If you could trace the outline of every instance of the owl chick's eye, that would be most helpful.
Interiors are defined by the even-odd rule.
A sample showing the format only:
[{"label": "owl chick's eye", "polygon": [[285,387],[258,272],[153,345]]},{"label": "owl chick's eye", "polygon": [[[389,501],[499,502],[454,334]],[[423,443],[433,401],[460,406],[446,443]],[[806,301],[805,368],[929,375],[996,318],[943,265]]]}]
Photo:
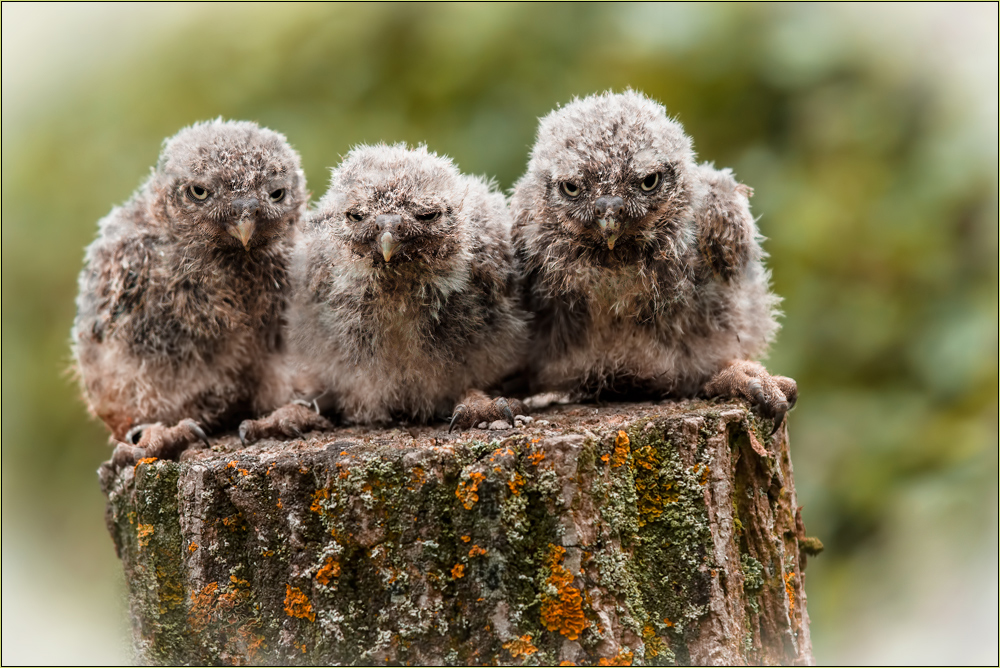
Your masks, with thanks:
[{"label": "owl chick's eye", "polygon": [[283,200],[285,196],[285,189],[280,188],[273,191],[269,194],[269,198],[272,203],[277,203]]},{"label": "owl chick's eye", "polygon": [[425,222],[429,222],[433,221],[437,219],[441,216],[441,211],[426,212],[428,213],[418,214],[415,216],[418,221]]},{"label": "owl chick's eye", "polygon": [[208,190],[200,186],[194,185],[189,186],[189,193],[192,198],[196,200],[201,201],[205,200],[210,194]]},{"label": "owl chick's eye", "polygon": [[562,191],[569,197],[574,198],[580,195],[582,191],[581,186],[569,181],[565,181],[567,182],[562,182],[561,187]]},{"label": "owl chick's eye", "polygon": [[361,214],[354,212],[348,211],[346,215],[349,220],[353,222],[359,222],[364,218]]},{"label": "owl chick's eye", "polygon": [[641,183],[640,186],[643,191],[649,192],[655,190],[659,185],[661,180],[661,176],[659,172],[655,172],[646,176]]}]

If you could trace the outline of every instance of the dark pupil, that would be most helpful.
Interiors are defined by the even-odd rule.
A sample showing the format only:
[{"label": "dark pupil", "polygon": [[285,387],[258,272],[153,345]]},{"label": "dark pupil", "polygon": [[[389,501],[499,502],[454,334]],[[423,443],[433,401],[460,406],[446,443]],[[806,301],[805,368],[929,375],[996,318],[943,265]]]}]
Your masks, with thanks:
[{"label": "dark pupil", "polygon": [[204,189],[196,186],[192,188],[195,195],[200,196],[204,194]]},{"label": "dark pupil", "polygon": [[657,174],[654,173],[647,176],[644,180],[644,185],[648,188],[652,187],[656,182],[657,178]]},{"label": "dark pupil", "polygon": [[440,212],[430,212],[432,213],[420,214],[415,217],[422,222],[431,221],[437,218]]},{"label": "dark pupil", "polygon": [[284,189],[279,189],[272,192],[270,196],[272,200],[278,201],[283,197],[284,193]]}]

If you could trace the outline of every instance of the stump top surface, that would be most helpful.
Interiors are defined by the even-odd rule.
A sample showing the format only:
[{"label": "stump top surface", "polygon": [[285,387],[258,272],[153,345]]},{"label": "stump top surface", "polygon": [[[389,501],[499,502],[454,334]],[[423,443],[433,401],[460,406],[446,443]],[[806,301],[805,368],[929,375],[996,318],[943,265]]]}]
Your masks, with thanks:
[{"label": "stump top surface", "polygon": [[448,433],[447,423],[424,425],[401,425],[386,427],[362,426],[339,427],[331,431],[311,432],[298,439],[282,440],[269,438],[244,447],[233,432],[214,438],[212,448],[187,450],[181,457],[181,462],[197,462],[210,465],[219,462],[227,462],[239,454],[265,458],[326,452],[331,445],[336,444],[343,449],[350,448],[352,452],[397,449],[405,450],[459,446],[475,442],[500,442],[513,437],[543,439],[574,434],[601,436],[618,429],[628,428],[640,420],[725,415],[728,421],[738,421],[751,414],[745,403],[738,401],[687,400],[683,401],[666,400],[659,402],[641,402],[590,404],[567,403],[550,405],[531,414],[532,421],[522,427],[498,430],[472,428],[459,432]]}]

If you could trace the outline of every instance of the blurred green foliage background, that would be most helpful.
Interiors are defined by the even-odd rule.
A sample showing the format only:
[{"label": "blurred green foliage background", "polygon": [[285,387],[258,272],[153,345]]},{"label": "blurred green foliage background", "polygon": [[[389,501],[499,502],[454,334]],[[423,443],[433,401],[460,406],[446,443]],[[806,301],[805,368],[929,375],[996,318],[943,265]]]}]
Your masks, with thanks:
[{"label": "blurred green foliage background", "polygon": [[579,95],[632,86],[663,102],[692,135],[701,158],[729,167],[756,192],[752,204],[769,251],[775,290],[784,297],[784,327],[768,361],[770,370],[798,379],[801,400],[789,418],[797,485],[807,529],[827,545],[806,573],[816,657],[821,663],[997,662],[998,336],[997,5],[743,5],[44,5],[3,3],[2,310],[3,663],[130,661],[122,575],[103,523],[103,504],[94,470],[109,453],[104,429],[87,416],[67,369],[77,272],[100,217],[129,196],[154,163],[162,140],[193,121],[219,116],[251,119],[285,133],[301,154],[314,198],[324,193],[328,171],[357,142],[408,141],[451,155],[464,171],[492,175],[507,190],[523,170],[539,116]]}]

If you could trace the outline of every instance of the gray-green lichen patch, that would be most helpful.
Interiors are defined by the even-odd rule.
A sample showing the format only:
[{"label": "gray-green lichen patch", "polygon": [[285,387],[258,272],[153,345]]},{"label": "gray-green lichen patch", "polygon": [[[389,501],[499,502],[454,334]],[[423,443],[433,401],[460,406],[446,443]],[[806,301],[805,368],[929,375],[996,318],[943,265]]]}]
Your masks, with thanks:
[{"label": "gray-green lichen patch", "polygon": [[[711,638],[718,596],[732,596],[746,610],[780,604],[789,624],[785,599],[766,598],[779,579],[784,588],[787,550],[767,554],[754,571],[759,541],[754,537],[770,522],[774,525],[773,491],[759,480],[773,478],[770,462],[742,472],[738,463],[728,475],[745,477],[725,501],[742,530],[728,532],[740,542],[740,563],[716,563],[708,486],[718,454],[713,448],[752,450],[729,441],[747,436],[734,423],[749,423],[743,406],[703,402],[558,407],[539,417],[531,428],[450,436],[434,428],[390,431],[345,429],[303,440],[242,448],[225,439],[211,450],[187,454],[182,462],[147,461],[106,480],[110,524],[129,582],[137,646],[143,659],[157,664],[675,664],[703,658],[708,643],[729,642],[744,657],[777,657],[760,649],[771,637],[749,627],[765,615],[748,616],[737,638]],[[743,586],[721,594],[717,582],[728,574]],[[757,521],[763,503],[773,519]]]}]

